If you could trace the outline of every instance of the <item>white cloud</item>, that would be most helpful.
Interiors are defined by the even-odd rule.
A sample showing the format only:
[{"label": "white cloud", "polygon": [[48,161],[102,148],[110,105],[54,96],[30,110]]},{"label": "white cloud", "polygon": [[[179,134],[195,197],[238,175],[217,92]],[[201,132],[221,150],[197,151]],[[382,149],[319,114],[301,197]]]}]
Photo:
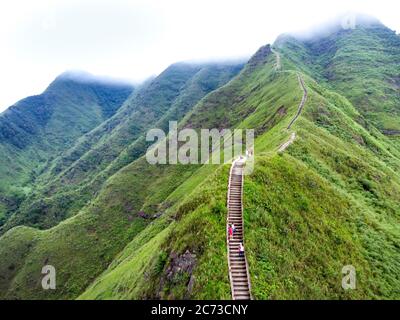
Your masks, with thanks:
[{"label": "white cloud", "polygon": [[312,0],[294,1],[286,0],[262,1],[204,0],[200,1],[178,0],[128,0],[52,0],[15,0],[0,3],[0,111],[26,96],[40,93],[60,73],[68,69],[81,69],[97,74],[139,80],[161,71],[171,63],[182,60],[245,56],[251,54],[264,44],[273,42],[280,33],[303,29],[332,17],[341,12],[352,10],[364,12],[374,15],[393,29],[400,29],[398,2],[386,0],[375,1],[369,0],[328,1]]}]

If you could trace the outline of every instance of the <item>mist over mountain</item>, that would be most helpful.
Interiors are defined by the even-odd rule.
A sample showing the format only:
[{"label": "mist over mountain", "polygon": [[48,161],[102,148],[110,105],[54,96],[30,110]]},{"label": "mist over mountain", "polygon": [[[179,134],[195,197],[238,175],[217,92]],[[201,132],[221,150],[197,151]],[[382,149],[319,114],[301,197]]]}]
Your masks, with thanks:
[{"label": "mist over mountain", "polygon": [[286,36],[292,36],[298,39],[303,40],[316,40],[321,39],[339,31],[351,29],[357,27],[369,28],[376,27],[385,27],[380,20],[373,16],[355,12],[348,12],[336,16],[336,17],[324,23],[317,24],[312,27],[305,30],[286,33],[278,37],[275,43],[279,42],[279,39]]}]

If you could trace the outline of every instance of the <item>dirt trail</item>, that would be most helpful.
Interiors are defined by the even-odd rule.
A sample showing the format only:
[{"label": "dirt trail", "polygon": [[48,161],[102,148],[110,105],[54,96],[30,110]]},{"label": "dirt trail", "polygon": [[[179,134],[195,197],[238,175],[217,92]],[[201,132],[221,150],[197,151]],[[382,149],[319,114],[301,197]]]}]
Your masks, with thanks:
[{"label": "dirt trail", "polygon": [[308,92],[305,85],[303,80],[299,73],[298,75],[298,79],[301,86],[303,90],[303,95],[302,99],[298,108],[298,110],[295,116],[291,121],[287,129],[290,129],[294,122],[297,120],[301,113],[303,109],[308,96]]},{"label": "dirt trail", "polygon": [[[298,78],[301,88],[302,86],[303,94],[302,99],[299,105],[298,110],[295,116],[291,121],[288,127],[287,126],[288,131],[296,120],[297,120],[301,113],[307,100],[308,92],[301,76],[298,73]],[[279,147],[278,152],[282,152],[284,151],[295,141],[296,137],[296,132],[292,132],[290,139]]]},{"label": "dirt trail", "polygon": [[278,151],[278,152],[282,152],[286,150],[286,148],[290,146],[294,141],[296,137],[296,133],[294,131],[291,135],[290,139],[288,141],[281,145]]},{"label": "dirt trail", "polygon": [[232,165],[229,178],[228,195],[228,209],[227,228],[230,224],[234,224],[236,231],[233,235],[233,239],[229,239],[229,234],[227,234],[227,243],[228,257],[229,275],[233,300],[247,300],[251,299],[251,288],[247,260],[245,254],[241,256],[239,253],[239,245],[244,243],[244,236],[243,209],[243,205],[242,201],[243,197],[243,172],[245,163],[244,160],[236,160]]}]

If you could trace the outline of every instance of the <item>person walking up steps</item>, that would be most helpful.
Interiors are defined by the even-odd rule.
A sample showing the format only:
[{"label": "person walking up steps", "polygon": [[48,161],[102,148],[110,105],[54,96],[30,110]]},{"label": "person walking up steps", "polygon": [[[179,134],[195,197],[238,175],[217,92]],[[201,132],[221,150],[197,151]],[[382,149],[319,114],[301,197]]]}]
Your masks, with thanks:
[{"label": "person walking up steps", "polygon": [[240,257],[244,257],[244,248],[243,243],[240,243],[239,248],[239,255]]},{"label": "person walking up steps", "polygon": [[228,230],[229,238],[230,241],[233,240],[233,230],[232,225],[229,224]]}]

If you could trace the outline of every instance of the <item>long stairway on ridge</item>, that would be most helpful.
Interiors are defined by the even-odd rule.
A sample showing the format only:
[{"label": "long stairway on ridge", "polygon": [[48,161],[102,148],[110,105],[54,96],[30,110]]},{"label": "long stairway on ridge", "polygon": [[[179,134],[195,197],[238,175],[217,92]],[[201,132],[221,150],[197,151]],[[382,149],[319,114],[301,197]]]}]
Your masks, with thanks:
[{"label": "long stairway on ridge", "polygon": [[233,300],[247,300],[251,299],[251,289],[246,256],[240,256],[239,251],[239,245],[244,242],[243,225],[243,206],[242,202],[243,194],[243,180],[244,160],[240,159],[233,163],[230,172],[228,192],[228,226],[234,223],[236,230],[233,235],[233,240],[229,239],[229,233],[227,238],[228,250],[228,256],[229,274],[231,287],[232,297]]}]

